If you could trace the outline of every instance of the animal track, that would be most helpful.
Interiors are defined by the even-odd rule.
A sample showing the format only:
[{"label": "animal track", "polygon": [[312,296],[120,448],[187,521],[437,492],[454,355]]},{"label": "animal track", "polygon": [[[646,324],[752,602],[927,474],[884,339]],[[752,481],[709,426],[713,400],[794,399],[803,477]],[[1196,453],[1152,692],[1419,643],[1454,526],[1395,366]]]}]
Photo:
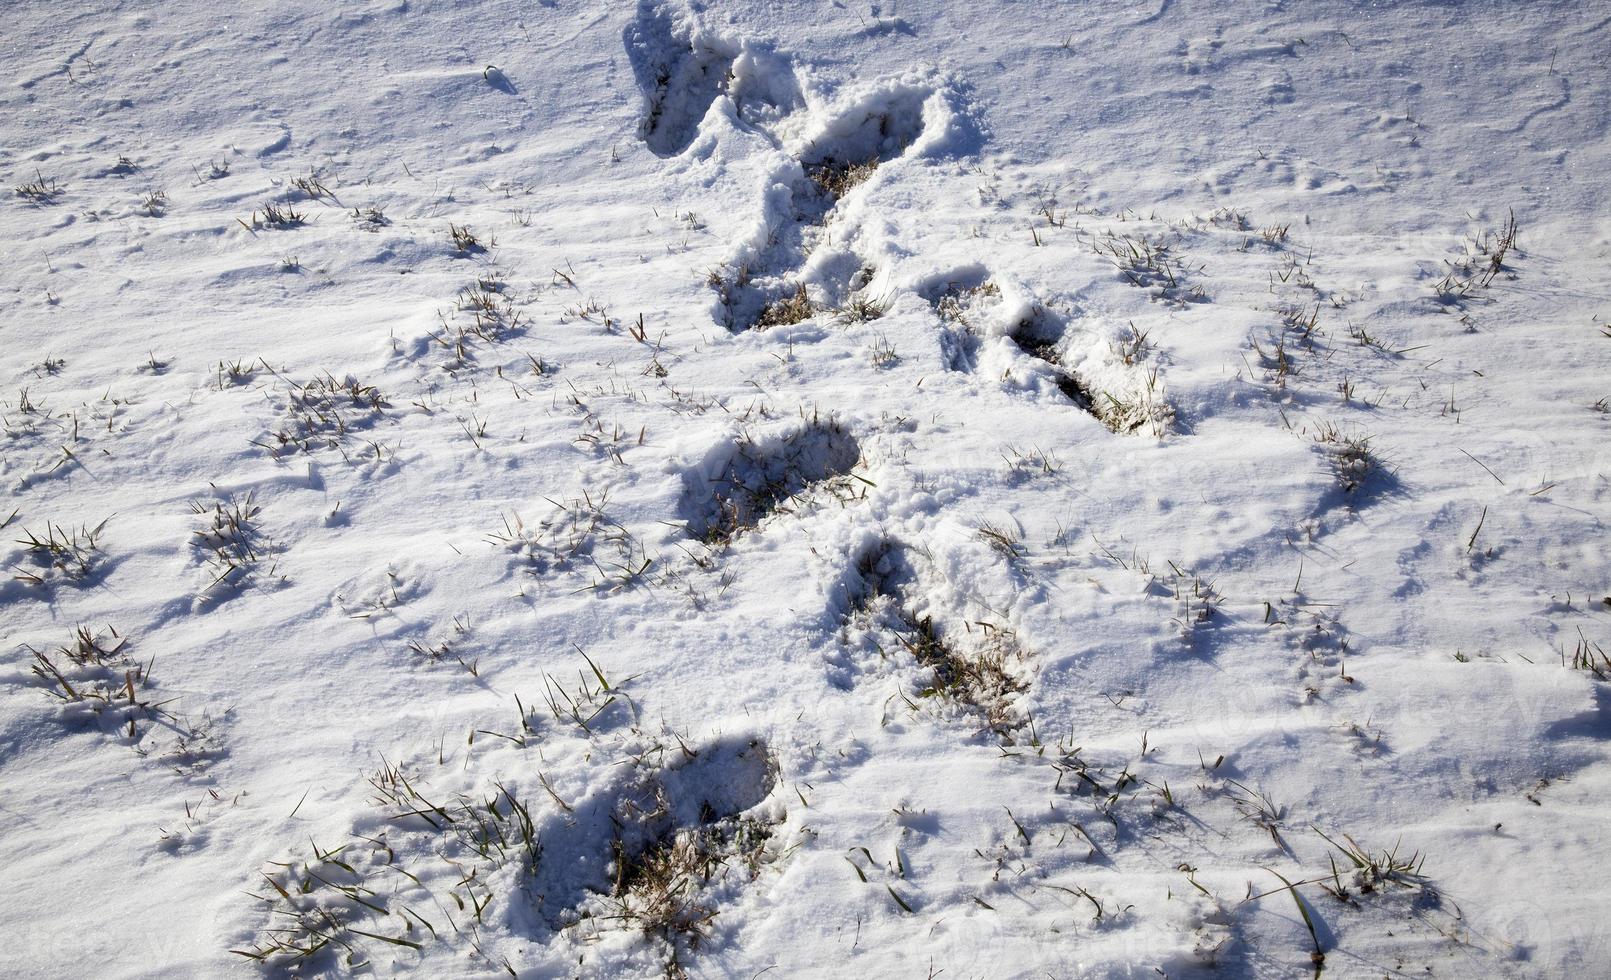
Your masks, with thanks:
[{"label": "animal track", "polygon": [[[784,809],[763,806],[777,784],[777,764],[766,743],[754,738],[723,738],[698,748],[654,739],[623,745],[632,755],[614,766],[601,763],[601,788],[574,802],[563,800],[545,775],[538,776],[559,808],[533,817],[533,810],[498,779],[477,795],[440,795],[416,773],[387,765],[368,777],[374,811],[354,822],[352,843],[293,862],[277,863],[263,875],[265,918],[234,952],[270,967],[318,967],[323,975],[347,974],[375,955],[382,944],[428,955],[445,936],[433,928],[426,933],[402,923],[431,921],[415,916],[415,908],[445,908],[445,898],[479,918],[498,895],[494,882],[509,886],[508,924],[537,942],[584,919],[619,923],[665,939],[672,963],[700,937],[728,886],[727,865],[737,859],[751,878],[777,855],[767,844]],[[391,930],[401,930],[412,939],[392,939]]]},{"label": "animal track", "polygon": [[755,809],[770,795],[777,782],[776,763],[766,744],[760,740],[732,739],[709,744],[700,749],[678,748],[674,761],[657,770],[630,769],[611,784],[572,806],[566,817],[540,832],[544,855],[561,859],[540,861],[531,878],[539,914],[556,930],[572,922],[590,894],[620,896],[632,885],[629,873],[684,832],[713,828]]},{"label": "animal track", "polygon": [[1000,297],[1000,288],[991,280],[983,265],[957,270],[941,279],[933,280],[921,287],[919,292],[929,303],[943,325],[939,337],[942,363],[948,371],[971,372],[976,368],[979,338],[975,324]]},{"label": "animal track", "polygon": [[[764,219],[769,232],[762,247],[748,249],[723,272],[713,272],[709,282],[718,292],[724,322],[733,330],[784,325],[805,320],[826,308],[850,307],[865,262],[849,248],[827,245],[839,204],[875,173],[878,167],[905,154],[924,132],[923,106],[932,89],[899,84],[870,92],[826,125],[797,157],[774,175],[773,184],[788,189],[768,200]],[[813,287],[821,299],[812,298]]]},{"label": "animal track", "polygon": [[1101,413],[1097,411],[1091,392],[1074,371],[1065,365],[1060,347],[1066,328],[1062,321],[1044,308],[1037,305],[1028,317],[1020,321],[1010,338],[1021,351],[1051,366],[1054,385],[1073,404],[1107,424]]},{"label": "animal track", "polygon": [[1015,703],[1027,686],[1014,666],[1025,658],[1013,631],[962,614],[954,617],[965,630],[961,637],[943,623],[936,626],[931,608],[936,601],[917,570],[918,552],[900,542],[884,540],[860,553],[845,585],[849,604],[844,619],[846,645],[868,647],[877,652],[879,664],[904,651],[922,672],[911,706],[931,698],[955,703],[983,723],[983,727],[1010,744],[1016,731],[1025,723]]},{"label": "animal track", "polygon": [[[942,360],[948,370],[970,372],[976,367],[980,336],[988,331],[989,321],[1012,317],[1001,289],[982,266],[972,266],[930,282],[920,289],[944,327],[940,337]],[[1031,303],[1006,330],[1017,350],[1049,365],[1055,386],[1070,402],[1101,420],[1088,387],[1073,370],[1064,364],[1060,346],[1066,331],[1066,323],[1039,303]]]},{"label": "animal track", "polygon": [[896,87],[870,93],[857,105],[830,122],[798,160],[817,191],[823,214],[882,164],[901,156],[923,134],[923,104],[933,92],[928,88]]},{"label": "animal track", "polygon": [[691,25],[677,23],[666,8],[652,3],[641,3],[635,21],[625,30],[623,38],[633,70],[648,103],[638,133],[650,150],[660,157],[672,157],[687,149],[698,135],[700,122],[715,100],[727,93],[735,52],[719,49],[713,41],[700,35]]},{"label": "animal track", "polygon": [[929,302],[942,327],[939,337],[941,360],[947,370],[970,373],[977,369],[984,339],[1004,334],[1019,352],[1047,365],[1036,369],[1063,397],[1118,434],[1148,429],[1159,436],[1170,427],[1174,411],[1162,397],[1155,371],[1142,366],[1150,349],[1145,333],[1131,327],[1109,342],[1108,358],[1098,358],[1098,366],[1112,382],[1100,387],[1071,364],[1069,321],[1032,297],[1015,288],[1009,296],[983,266],[972,265],[923,281],[917,289]]},{"label": "animal track", "polygon": [[854,492],[848,475],[860,461],[861,449],[855,438],[837,421],[814,421],[784,433],[754,440],[746,435],[732,444],[724,458],[714,461],[714,477],[700,471],[689,474],[683,515],[692,536],[713,543],[728,542],[774,513],[787,511],[791,504],[819,490],[840,499],[849,499]]},{"label": "animal track", "polygon": [[1143,364],[1147,347],[1146,334],[1137,332],[1133,326],[1108,341],[1108,349],[1095,358],[1096,367],[1091,374],[1085,373],[1092,360],[1088,352],[1079,370],[1070,365],[1071,346],[1067,320],[1037,303],[1010,335],[1018,349],[1050,366],[1054,385],[1063,396],[1116,434],[1147,432],[1157,437],[1166,434],[1174,424],[1175,412],[1160,387],[1157,368]]}]

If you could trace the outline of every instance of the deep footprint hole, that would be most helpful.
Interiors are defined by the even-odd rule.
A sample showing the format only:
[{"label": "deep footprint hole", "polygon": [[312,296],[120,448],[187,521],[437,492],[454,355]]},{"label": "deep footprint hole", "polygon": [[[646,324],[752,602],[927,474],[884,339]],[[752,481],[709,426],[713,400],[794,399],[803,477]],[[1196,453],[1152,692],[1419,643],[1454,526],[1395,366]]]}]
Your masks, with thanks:
[{"label": "deep footprint hole", "polygon": [[1064,363],[1060,345],[1067,329],[1061,320],[1042,307],[1037,307],[1019,323],[1011,335],[1013,342],[1025,353],[1053,367],[1055,385],[1068,401],[1096,417],[1096,402],[1090,390],[1074,371]]},{"label": "deep footprint hole", "polygon": [[[911,546],[887,538],[858,555],[849,581],[846,625],[866,632],[881,658],[907,656],[926,672],[926,678],[914,694],[918,702],[932,698],[958,705],[984,723],[984,728],[1009,742],[1026,719],[1018,712],[1017,699],[1029,686],[1018,674],[1025,654],[1012,631],[959,615],[949,617],[961,630],[936,624],[929,607],[932,600],[918,573]],[[878,640],[880,635],[893,643]]]},{"label": "deep footprint hole", "polygon": [[532,879],[538,913],[556,930],[573,922],[592,896],[602,896],[612,904],[615,918],[671,939],[675,933],[696,932],[712,911],[699,896],[700,887],[736,861],[752,872],[770,857],[764,849],[782,812],[762,807],[778,783],[778,763],[766,742],[758,738],[723,738],[695,749],[683,743],[661,747],[669,761],[661,767],[632,771],[580,804],[542,835],[541,856]]},{"label": "deep footprint hole", "polygon": [[849,475],[861,460],[861,447],[852,434],[835,420],[815,420],[783,434],[759,439],[746,436],[737,440],[711,476],[699,471],[688,475],[683,514],[690,536],[712,544],[726,543],[752,529],[775,513],[792,511],[793,505],[822,491],[837,499],[850,500],[855,491]]},{"label": "deep footprint hole", "polygon": [[644,4],[634,22],[625,30],[623,38],[636,79],[647,101],[638,136],[659,157],[672,157],[687,149],[698,135],[700,124],[713,102],[726,93],[736,53],[719,49],[706,40],[693,37],[690,31],[676,24],[668,12],[658,6]]}]

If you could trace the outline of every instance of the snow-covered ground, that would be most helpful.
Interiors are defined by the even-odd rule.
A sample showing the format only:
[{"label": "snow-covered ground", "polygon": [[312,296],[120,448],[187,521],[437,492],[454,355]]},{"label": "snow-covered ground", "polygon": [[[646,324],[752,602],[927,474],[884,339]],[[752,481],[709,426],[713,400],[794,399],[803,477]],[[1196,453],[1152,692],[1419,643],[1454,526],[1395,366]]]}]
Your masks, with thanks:
[{"label": "snow-covered ground", "polygon": [[0,974],[7,976],[623,976],[1593,976],[1607,969],[1611,662],[1611,8],[1599,3],[818,2],[376,2],[238,5],[12,3],[0,39],[0,566]]}]

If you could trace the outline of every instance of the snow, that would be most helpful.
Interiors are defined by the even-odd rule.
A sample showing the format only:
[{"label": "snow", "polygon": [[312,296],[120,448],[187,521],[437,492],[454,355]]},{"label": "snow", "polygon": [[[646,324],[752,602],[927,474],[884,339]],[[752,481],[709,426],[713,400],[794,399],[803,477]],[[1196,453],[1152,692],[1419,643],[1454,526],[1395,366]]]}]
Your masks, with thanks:
[{"label": "snow", "polygon": [[1611,20],[1598,4],[1148,3],[462,2],[224,5],[179,1],[96,10],[25,3],[8,12],[0,116],[0,567],[0,972],[7,976],[556,975],[1335,976],[1588,976],[1604,970],[1611,619],[1605,517],[1610,499]]}]

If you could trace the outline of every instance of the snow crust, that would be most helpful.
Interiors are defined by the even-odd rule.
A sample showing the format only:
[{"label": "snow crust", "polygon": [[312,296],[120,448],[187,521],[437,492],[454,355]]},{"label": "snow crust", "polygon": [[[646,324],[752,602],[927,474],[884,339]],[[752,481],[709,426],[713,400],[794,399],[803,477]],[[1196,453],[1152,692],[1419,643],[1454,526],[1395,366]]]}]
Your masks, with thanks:
[{"label": "snow crust", "polygon": [[1611,18],[1599,3],[1205,3],[436,2],[174,3],[11,4],[0,40],[0,890],[0,975],[19,977],[431,976],[1593,976],[1607,963],[1611,456]]}]

